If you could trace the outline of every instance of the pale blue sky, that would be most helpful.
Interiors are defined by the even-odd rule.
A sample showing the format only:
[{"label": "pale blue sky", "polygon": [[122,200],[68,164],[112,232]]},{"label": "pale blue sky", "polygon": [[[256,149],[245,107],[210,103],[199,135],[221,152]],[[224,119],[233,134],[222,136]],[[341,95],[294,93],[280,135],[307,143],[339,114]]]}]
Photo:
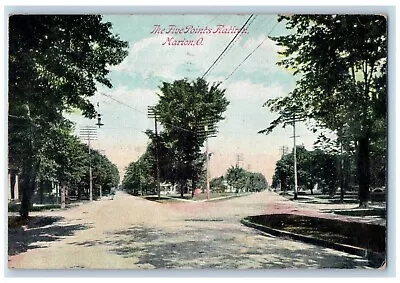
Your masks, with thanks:
[{"label": "pale blue sky", "polygon": [[[110,77],[114,87],[110,89],[99,86],[99,92],[93,99],[94,103],[100,102],[99,112],[103,114],[104,127],[98,130],[98,140],[93,143],[93,147],[105,150],[106,155],[119,167],[121,173],[130,162],[135,160],[144,150],[148,140],[143,132],[149,128],[153,128],[153,121],[147,118],[147,106],[156,104],[158,87],[162,81],[171,81],[185,77],[191,80],[202,76],[235,35],[233,34],[214,33],[208,34],[151,34],[156,24],[167,31],[170,25],[174,25],[178,28],[194,27],[199,28],[209,27],[212,31],[216,31],[218,25],[241,27],[250,15],[106,15],[103,20],[113,23],[113,32],[120,35],[121,39],[129,41],[129,55],[120,65],[112,67]],[[266,127],[277,116],[261,106],[267,99],[288,94],[295,85],[295,80],[289,72],[276,65],[278,48],[272,40],[264,38],[269,34],[276,36],[287,33],[283,23],[277,24],[276,15],[257,15],[248,28],[247,33],[240,35],[235,43],[206,77],[209,82],[222,81],[222,87],[227,88],[226,97],[231,102],[225,114],[226,119],[219,124],[220,131],[217,138],[211,139],[209,145],[214,156],[211,162],[211,176],[223,175],[229,166],[235,164],[236,154],[241,153],[244,159],[241,165],[253,171],[261,172],[271,181],[275,163],[279,156],[279,147],[286,145],[291,149],[293,145],[292,128],[280,129],[267,136],[256,133]],[[171,35],[176,39],[198,39],[203,36],[202,46],[170,46],[163,44]],[[299,124],[298,131],[298,144],[304,144],[311,149],[316,136]],[[77,123],[77,131],[81,126],[92,125],[96,122],[83,118],[77,114],[67,116]],[[263,43],[230,78],[226,79],[245,57],[257,47],[262,41]],[[126,107],[100,93],[106,94],[130,106]]]}]

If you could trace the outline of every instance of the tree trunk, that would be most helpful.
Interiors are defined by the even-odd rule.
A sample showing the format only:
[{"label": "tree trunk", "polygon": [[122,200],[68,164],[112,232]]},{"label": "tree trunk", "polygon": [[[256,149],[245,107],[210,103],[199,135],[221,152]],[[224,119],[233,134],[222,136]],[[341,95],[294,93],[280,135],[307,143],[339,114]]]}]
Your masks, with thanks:
[{"label": "tree trunk", "polygon": [[18,198],[18,196],[15,196],[15,190],[14,190],[16,182],[16,175],[15,171],[11,169],[10,172],[10,186],[9,190],[11,190],[11,200],[19,199]]},{"label": "tree trunk", "polygon": [[359,207],[364,208],[368,207],[368,204],[370,196],[369,186],[370,184],[370,178],[369,155],[369,138],[364,136],[358,139],[358,155],[357,170],[358,174],[359,194]]},{"label": "tree trunk", "polygon": [[192,186],[191,190],[192,198],[194,197],[194,193],[196,188],[196,181],[194,177],[192,180]]},{"label": "tree trunk", "polygon": [[36,182],[36,177],[37,169],[39,168],[39,164],[34,162],[34,161],[28,159],[24,167],[21,175],[23,179],[22,188],[22,197],[21,201],[20,214],[21,218],[25,220],[28,219],[29,215],[29,210],[31,205],[31,201],[33,194],[35,190]]},{"label": "tree trunk", "polygon": [[66,193],[67,189],[66,184],[67,183],[63,182],[61,184],[61,209],[65,209],[66,207]]},{"label": "tree trunk", "polygon": [[31,174],[27,174],[22,178],[24,178],[22,190],[22,197],[20,211],[20,215],[22,219],[28,219],[29,215],[29,211],[31,204],[31,199],[35,189],[35,177]]},{"label": "tree trunk", "polygon": [[82,196],[82,188],[80,187],[78,187],[78,193],[77,200],[80,201]]},{"label": "tree trunk", "polygon": [[40,201],[39,199],[40,204],[43,204],[43,196],[44,198],[43,187],[44,185],[42,180],[40,180],[39,183],[39,195]]}]

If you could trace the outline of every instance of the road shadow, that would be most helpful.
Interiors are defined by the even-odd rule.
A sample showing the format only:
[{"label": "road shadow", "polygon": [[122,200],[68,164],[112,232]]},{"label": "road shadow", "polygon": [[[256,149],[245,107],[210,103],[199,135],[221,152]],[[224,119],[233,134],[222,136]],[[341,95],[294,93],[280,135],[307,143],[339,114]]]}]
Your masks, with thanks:
[{"label": "road shadow", "polygon": [[[134,226],[129,228],[111,233],[106,241],[97,240],[71,243],[80,246],[88,247],[96,245],[107,245],[110,251],[124,258],[137,258],[137,266],[151,266],[155,268],[191,268],[202,269],[206,268],[221,269],[280,269],[301,268],[314,269],[327,268],[350,269],[364,268],[369,265],[368,260],[352,255],[338,252],[311,245],[306,248],[295,249],[289,240],[286,245],[282,245],[282,239],[271,237],[267,237],[256,230],[245,228],[239,230],[226,227],[222,230],[217,227],[209,227],[203,226],[199,229],[190,229],[185,231],[173,232],[138,226]],[[254,241],[242,242],[237,237],[238,232],[248,234]]]},{"label": "road shadow", "polygon": [[83,230],[90,228],[89,226],[80,224],[72,224],[62,223],[63,217],[35,216],[36,217],[31,217],[26,221],[20,221],[18,217],[9,217],[8,238],[8,255],[10,256],[22,253],[32,249],[48,247],[47,243],[57,241],[65,237],[74,235],[76,231]]}]

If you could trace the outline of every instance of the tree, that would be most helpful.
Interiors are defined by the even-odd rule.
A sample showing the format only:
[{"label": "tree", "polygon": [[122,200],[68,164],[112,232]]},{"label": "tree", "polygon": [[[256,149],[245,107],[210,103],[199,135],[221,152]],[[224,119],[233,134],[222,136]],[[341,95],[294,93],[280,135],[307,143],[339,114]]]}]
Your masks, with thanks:
[{"label": "tree", "polygon": [[[298,184],[300,189],[309,190],[313,195],[313,189],[316,183],[322,188],[322,192],[334,195],[339,184],[339,173],[338,175],[339,156],[321,151],[323,150],[317,149],[309,152],[304,146],[297,146],[296,150],[298,169]],[[280,160],[277,161],[273,178],[276,188],[279,182],[282,190],[286,192],[289,188],[290,184],[294,184],[293,152],[282,156]]]},{"label": "tree", "polygon": [[292,32],[287,35],[271,38],[284,49],[279,53],[285,57],[278,64],[287,69],[293,70],[297,80],[295,89],[287,96],[267,101],[265,105],[273,111],[278,112],[280,116],[266,129],[259,132],[264,133],[269,133],[279,124],[288,125],[293,115],[315,121],[317,126],[327,128],[335,131],[342,143],[349,139],[355,141],[357,156],[357,174],[358,178],[360,207],[367,207],[369,198],[371,138],[373,134],[375,120],[386,120],[387,74],[387,22],[385,16],[373,15],[294,15],[280,17],[279,21],[286,20],[286,27]]},{"label": "tree", "polygon": [[218,193],[225,192],[227,189],[227,187],[225,183],[224,182],[224,176],[220,176],[220,177],[213,178],[210,182],[210,187],[212,192],[220,192]]},{"label": "tree", "polygon": [[267,180],[263,174],[255,172],[256,173],[250,172],[249,173],[249,179],[250,181],[248,187],[248,191],[253,192],[259,192],[265,190],[268,186]]},{"label": "tree", "polygon": [[[150,138],[150,141],[147,146],[146,150],[139,158],[136,162],[131,162],[127,168],[122,183],[123,189],[127,192],[134,195],[140,195],[155,194],[157,186],[156,181],[156,172],[157,168],[156,159],[156,149],[154,141],[155,137],[154,133],[150,131],[146,131]],[[161,148],[160,153],[160,176],[162,181],[170,180],[175,173],[173,168],[169,166],[170,154],[161,142],[159,144]]]},{"label": "tree", "polygon": [[[119,183],[119,172],[117,166],[110,161],[107,157],[96,150],[91,149],[90,157],[91,161],[92,171],[92,175],[93,185],[96,189],[95,191],[97,195],[99,195],[100,185],[102,190],[105,194],[110,192],[112,187],[117,187]],[[89,177],[87,176],[86,180],[89,180]]]},{"label": "tree", "polygon": [[9,167],[20,171],[21,178],[22,200],[20,213],[22,218],[28,218],[30,201],[35,188],[35,184],[41,161],[40,154],[47,146],[47,133],[53,128],[57,128],[63,121],[63,112],[78,109],[88,118],[94,117],[95,111],[88,98],[94,95],[97,88],[96,82],[111,88],[111,83],[107,76],[110,66],[119,64],[127,55],[127,43],[121,40],[110,32],[111,24],[102,22],[101,16],[95,15],[66,15],[62,16],[44,15],[14,15],[9,17],[9,80],[8,84],[9,94]]},{"label": "tree", "polygon": [[236,192],[237,193],[244,192],[246,187],[246,172],[243,168],[236,166],[231,166],[227,171],[226,175],[226,179],[229,186],[234,188]]},{"label": "tree", "polygon": [[236,193],[245,192],[259,192],[266,189],[268,185],[266,180],[264,176],[260,173],[255,173],[247,171],[241,167],[235,166],[231,166],[227,171],[225,178],[229,186],[235,189]]},{"label": "tree", "polygon": [[225,97],[225,90],[219,89],[220,83],[209,84],[204,80],[200,78],[191,82],[187,81],[187,79],[177,80],[171,83],[163,82],[160,88],[161,93],[158,95],[160,99],[155,109],[158,118],[163,127],[162,137],[165,148],[168,148],[173,173],[171,183],[176,183],[180,185],[182,197],[184,189],[187,185],[190,179],[193,193],[202,174],[203,160],[200,149],[209,133],[203,134],[204,130],[204,124],[209,124],[210,128],[214,128],[218,122],[224,119],[222,115],[225,111],[229,103]]}]

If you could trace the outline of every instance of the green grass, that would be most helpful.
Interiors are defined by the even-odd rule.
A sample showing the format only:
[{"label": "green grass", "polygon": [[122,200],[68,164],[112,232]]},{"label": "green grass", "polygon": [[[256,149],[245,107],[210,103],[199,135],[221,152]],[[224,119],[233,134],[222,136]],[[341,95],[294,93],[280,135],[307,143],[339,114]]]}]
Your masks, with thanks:
[{"label": "green grass", "polygon": [[360,217],[369,216],[377,216],[382,218],[386,218],[386,209],[371,208],[369,209],[363,209],[343,210],[333,210],[332,212],[336,214],[344,215],[349,216],[356,216]]},{"label": "green grass", "polygon": [[[191,194],[184,194],[182,198],[180,194],[173,195],[169,195],[165,196],[161,195],[159,200],[158,196],[150,195],[152,196],[140,196],[143,198],[147,200],[160,202],[161,203],[167,203],[180,202],[180,200],[184,200],[201,201],[207,200],[207,195],[206,193],[203,193],[196,195],[192,198]],[[239,197],[245,195],[247,195],[247,193],[243,194],[229,193],[223,192],[225,193],[221,193],[211,192],[210,195],[209,201],[218,201],[220,197],[221,198],[230,198]]]},{"label": "green grass", "polygon": [[[29,210],[31,212],[35,212],[49,210],[57,209],[61,209],[61,204],[32,204]],[[8,212],[19,212],[20,208],[20,203],[12,203],[8,204]],[[80,204],[67,204],[66,206],[67,208],[72,207],[79,205]]]},{"label": "green grass", "polygon": [[[211,192],[210,195],[210,200],[213,199],[223,197],[233,197],[238,195],[234,193],[217,193]],[[207,199],[207,195],[206,193],[202,193],[194,197],[193,200],[198,201]]]}]

